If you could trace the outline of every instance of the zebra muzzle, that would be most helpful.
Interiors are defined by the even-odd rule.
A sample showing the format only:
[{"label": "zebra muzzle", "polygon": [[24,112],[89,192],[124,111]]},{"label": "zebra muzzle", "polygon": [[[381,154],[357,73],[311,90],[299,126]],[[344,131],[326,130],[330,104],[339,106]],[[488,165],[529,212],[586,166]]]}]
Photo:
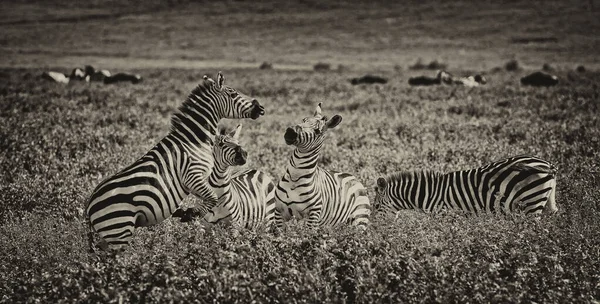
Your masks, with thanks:
[{"label": "zebra muzzle", "polygon": [[255,99],[252,102],[253,108],[251,112],[251,117],[252,119],[256,119],[265,114],[265,111],[263,106]]},{"label": "zebra muzzle", "polygon": [[240,149],[236,149],[235,160],[236,165],[243,165],[246,163],[247,159],[247,152],[244,150],[238,147]]},{"label": "zebra muzzle", "polygon": [[292,128],[287,128],[285,133],[284,136],[285,141],[287,145],[290,145],[295,143],[297,139],[298,135],[298,133]]}]

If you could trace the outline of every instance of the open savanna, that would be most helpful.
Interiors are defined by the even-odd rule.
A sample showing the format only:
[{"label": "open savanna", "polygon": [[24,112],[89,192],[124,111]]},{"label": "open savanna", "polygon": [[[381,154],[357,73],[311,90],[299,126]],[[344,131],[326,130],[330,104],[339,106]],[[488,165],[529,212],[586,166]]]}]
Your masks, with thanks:
[{"label": "open savanna", "polygon": [[[532,302],[543,303],[596,302],[600,300],[600,75],[598,68],[598,13],[587,9],[588,2],[530,2],[526,1],[437,3],[432,1],[350,3],[306,1],[277,5],[239,1],[192,3],[89,1],[84,9],[75,10],[65,1],[14,1],[0,3],[3,22],[0,32],[0,166],[0,302],[220,302],[478,302]],[[324,115],[340,114],[344,121],[328,135],[320,163],[323,168],[352,173],[368,188],[371,200],[377,177],[394,171],[427,169],[447,172],[479,166],[500,158],[525,153],[544,158],[557,166],[557,214],[550,216],[496,215],[468,216],[452,213],[433,215],[411,212],[375,217],[365,233],[349,227],[309,229],[301,223],[291,223],[279,234],[223,227],[203,228],[197,223],[181,223],[171,219],[155,227],[139,229],[131,246],[114,258],[88,254],[86,218],[80,213],[95,186],[145,153],[169,131],[170,117],[205,74],[214,75],[221,69],[229,85],[260,100],[267,114],[257,120],[244,120],[241,142],[250,155],[246,168],[259,168],[278,181],[292,150],[283,140],[284,129],[313,113],[315,104],[322,101]],[[419,58],[444,60],[455,74],[486,71],[487,85],[477,88],[443,86],[420,88],[407,86],[408,77],[433,71],[412,71],[407,68]],[[140,73],[145,79],[138,85],[72,82],[68,85],[43,82],[37,76],[49,68],[64,72],[85,64]],[[553,65],[561,83],[549,89],[520,86],[518,79],[545,63]],[[372,72],[389,78],[386,85],[350,85],[348,79]],[[556,43],[512,44],[512,37],[556,37]],[[515,57],[524,69],[518,71],[490,70]],[[329,63],[335,70],[316,72],[309,68],[317,62]],[[263,61],[274,63],[275,70],[254,69]],[[587,72],[573,72],[578,63],[588,67]],[[241,121],[226,120],[223,125],[232,127]]]}]

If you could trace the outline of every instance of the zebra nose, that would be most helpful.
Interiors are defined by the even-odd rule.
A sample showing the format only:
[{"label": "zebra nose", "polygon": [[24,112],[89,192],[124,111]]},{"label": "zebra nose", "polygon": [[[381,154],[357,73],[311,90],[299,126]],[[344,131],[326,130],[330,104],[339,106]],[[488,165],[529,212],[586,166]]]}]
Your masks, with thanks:
[{"label": "zebra nose", "polygon": [[292,128],[290,127],[288,127],[285,132],[284,137],[286,144],[293,144],[296,140],[298,136],[297,132]]},{"label": "zebra nose", "polygon": [[240,147],[237,147],[236,150],[236,158],[235,156],[236,164],[239,165],[243,165],[246,163],[247,157],[247,152]]},{"label": "zebra nose", "polygon": [[262,115],[266,114],[265,113],[264,108],[256,99],[252,99],[252,103],[251,101],[252,106],[251,117],[252,119],[256,119]]}]

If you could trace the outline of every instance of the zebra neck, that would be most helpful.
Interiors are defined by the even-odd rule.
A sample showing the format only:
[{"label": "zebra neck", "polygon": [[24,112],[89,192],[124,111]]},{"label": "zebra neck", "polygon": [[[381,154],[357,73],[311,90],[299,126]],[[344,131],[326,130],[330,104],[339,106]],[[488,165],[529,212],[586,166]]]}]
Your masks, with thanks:
[{"label": "zebra neck", "polygon": [[403,201],[407,202],[407,206],[396,206],[398,211],[405,208],[420,210],[427,212],[435,211],[442,207],[445,190],[444,184],[446,184],[445,176],[430,172],[416,171],[418,172],[410,172],[400,177],[399,180],[400,184],[407,185],[407,186],[399,188],[398,195],[403,198]]},{"label": "zebra neck", "polygon": [[175,199],[177,206],[183,198],[184,198],[189,194],[183,185],[181,179],[182,173],[181,169],[185,166],[186,161],[183,156],[181,143],[177,138],[170,135],[167,135],[160,141],[144,156],[136,163],[149,160],[155,162],[160,170],[161,176],[170,188],[177,190],[173,192],[179,197]]},{"label": "zebra neck", "polygon": [[204,144],[208,144],[212,146],[218,123],[223,118],[217,106],[220,100],[215,100],[215,89],[209,84],[204,83],[194,89],[183,104],[179,107],[179,111],[173,115],[171,122],[171,132],[187,143],[195,146],[199,146]]},{"label": "zebra neck", "polygon": [[231,192],[231,171],[229,166],[218,163],[220,162],[215,162],[215,165],[211,174],[209,182],[214,191],[216,195],[220,198],[223,194]]},{"label": "zebra neck", "polygon": [[312,177],[316,171],[317,167],[317,162],[320,155],[321,146],[317,148],[309,151],[301,151],[300,149],[296,148],[290,158],[288,167],[287,172],[292,182],[302,178]]}]

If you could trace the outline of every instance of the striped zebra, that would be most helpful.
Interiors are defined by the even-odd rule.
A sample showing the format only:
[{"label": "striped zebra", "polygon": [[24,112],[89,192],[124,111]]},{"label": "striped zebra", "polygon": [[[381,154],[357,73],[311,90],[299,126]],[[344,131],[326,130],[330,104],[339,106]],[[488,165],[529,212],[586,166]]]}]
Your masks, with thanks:
[{"label": "striped zebra", "polygon": [[442,209],[455,209],[475,214],[500,212],[505,213],[516,211],[521,211],[527,214],[534,214],[544,212],[553,213],[558,210],[555,203],[556,171],[554,166],[548,162],[532,156],[523,155],[497,161],[479,168],[468,170],[445,173],[423,171],[401,172],[378,178],[374,205],[375,209],[390,212],[396,212],[403,209],[417,209],[427,212],[435,212]]},{"label": "striped zebra", "polygon": [[369,222],[370,204],[365,187],[353,176],[347,173],[341,173],[325,170],[316,165],[327,133],[342,121],[341,115],[335,115],[329,119],[321,114],[321,103],[319,103],[313,116],[304,118],[301,123],[286,130],[284,137],[286,144],[296,146],[291,156],[285,173],[275,189],[276,204],[275,219],[277,228],[281,228],[284,220],[288,220],[293,217],[302,218],[308,218],[308,226],[331,226],[343,223],[350,223],[364,229]]},{"label": "striped zebra", "polygon": [[238,144],[242,125],[238,125],[231,133],[218,135],[215,140],[215,145],[213,149],[215,164],[213,171],[209,178],[209,183],[219,198],[219,204],[208,212],[203,219],[212,224],[229,222],[248,228],[254,228],[262,224],[269,226],[273,221],[275,205],[274,198],[274,184],[271,178],[263,172],[254,169],[241,172],[231,177],[231,166],[240,166],[246,163],[247,152]]},{"label": "striped zebra", "polygon": [[264,109],[256,99],[251,98],[224,84],[224,76],[219,71],[217,82],[205,75],[202,82],[191,93],[171,119],[171,130],[166,136],[144,155],[133,163],[98,185],[90,197],[87,209],[90,227],[89,238],[91,250],[94,230],[101,238],[101,248],[119,249],[129,243],[136,227],[150,226],[160,223],[170,216],[179,206],[180,202],[190,193],[200,196],[206,204],[200,208],[210,209],[217,204],[217,196],[208,184],[208,179],[214,164],[212,152],[213,139],[216,134],[217,126],[221,118],[250,118],[255,119],[264,114]]}]

